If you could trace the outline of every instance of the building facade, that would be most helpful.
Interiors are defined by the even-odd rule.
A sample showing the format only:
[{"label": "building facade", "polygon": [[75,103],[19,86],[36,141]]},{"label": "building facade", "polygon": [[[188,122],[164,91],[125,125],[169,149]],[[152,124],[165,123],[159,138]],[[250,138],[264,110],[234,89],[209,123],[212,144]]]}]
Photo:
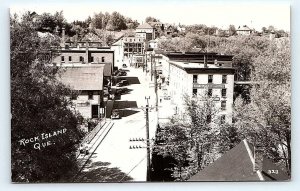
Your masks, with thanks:
[{"label": "building facade", "polygon": [[185,108],[184,97],[186,96],[197,99],[211,98],[214,100],[215,110],[218,111],[217,114],[222,123],[232,123],[233,89],[234,91],[234,68],[232,68],[232,56],[224,55],[218,55],[214,53],[195,53],[187,54],[177,53],[171,54],[164,54],[161,64],[162,64],[162,74],[166,77],[168,82],[167,84],[168,93],[171,98],[171,102],[176,105],[178,117],[185,118],[186,109]]},{"label": "building facade", "polygon": [[253,30],[251,29],[246,25],[242,26],[239,26],[237,30],[236,31],[238,35],[243,35],[247,36],[252,34]]},{"label": "building facade", "polygon": [[103,91],[103,83],[104,77],[103,79],[104,66],[102,65],[95,66],[90,64],[82,66],[65,67],[65,66],[62,67],[63,71],[57,78],[64,84],[68,86],[73,90],[75,90],[78,94],[77,96],[71,95],[68,98],[72,100],[73,104],[73,109],[77,112],[81,114],[85,118],[99,118],[104,116],[104,112]]},{"label": "building facade", "polygon": [[145,40],[147,41],[155,39],[155,30],[152,26],[147,23],[143,23],[145,24],[140,25],[137,27],[135,33],[136,31],[136,37],[147,39]]},{"label": "building facade", "polygon": [[145,38],[139,37],[123,37],[124,51],[124,57],[129,58],[133,56],[135,54],[144,54],[145,48]]}]

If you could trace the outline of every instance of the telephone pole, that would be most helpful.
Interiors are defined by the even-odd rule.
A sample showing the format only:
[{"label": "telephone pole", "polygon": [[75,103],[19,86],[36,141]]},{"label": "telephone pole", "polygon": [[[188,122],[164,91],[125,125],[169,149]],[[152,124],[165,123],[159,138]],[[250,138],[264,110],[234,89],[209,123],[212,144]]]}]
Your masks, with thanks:
[{"label": "telephone pole", "polygon": [[158,86],[157,88],[158,84],[157,81],[157,77],[156,62],[156,58],[155,60],[156,57],[154,53],[154,88],[156,97],[155,98],[155,103],[156,111],[158,111],[158,95],[157,91],[158,89],[157,90]]},{"label": "telephone pole", "polygon": [[147,150],[147,176],[146,180],[149,181],[151,181],[150,174],[150,147],[149,132],[149,103],[150,95],[149,97],[145,97],[146,101],[147,99],[146,112],[146,134]]}]

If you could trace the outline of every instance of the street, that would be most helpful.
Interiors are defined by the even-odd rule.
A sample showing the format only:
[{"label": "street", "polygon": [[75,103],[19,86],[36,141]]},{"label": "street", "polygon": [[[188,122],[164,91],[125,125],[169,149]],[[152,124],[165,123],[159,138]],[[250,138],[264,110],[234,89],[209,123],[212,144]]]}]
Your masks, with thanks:
[{"label": "street", "polygon": [[[146,153],[146,141],[131,141],[129,140],[142,139],[146,140],[146,126],[145,109],[141,108],[146,106],[147,102],[145,98],[150,96],[149,102],[149,106],[155,106],[155,98],[154,87],[146,80],[151,78],[145,75],[141,68],[128,68],[127,76],[121,77],[129,81],[128,89],[132,90],[127,94],[121,95],[121,99],[115,101],[115,108],[120,110],[121,119],[116,119],[112,120],[113,125],[109,132],[95,150],[87,164],[82,171],[83,174],[80,181],[98,182],[99,181],[103,182],[112,180],[117,182],[128,181],[146,181],[147,164]],[[154,138],[156,129],[157,113],[154,108],[149,110],[149,134],[150,138]],[[98,173],[104,173],[107,173],[101,180]],[[139,149],[130,149],[130,145],[133,148],[137,147]]]}]

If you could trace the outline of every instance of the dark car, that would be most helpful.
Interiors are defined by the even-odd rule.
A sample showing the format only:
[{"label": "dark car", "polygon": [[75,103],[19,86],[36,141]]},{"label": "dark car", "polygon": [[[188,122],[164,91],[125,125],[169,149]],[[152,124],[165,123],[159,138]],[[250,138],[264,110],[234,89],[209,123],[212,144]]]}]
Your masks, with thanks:
[{"label": "dark car", "polygon": [[118,87],[121,87],[125,85],[121,82],[119,82],[115,85]]},{"label": "dark car", "polygon": [[113,110],[111,115],[111,119],[120,119],[121,118],[118,110]]},{"label": "dark car", "polygon": [[129,82],[126,80],[121,80],[121,83],[126,86],[127,85],[129,85]]}]

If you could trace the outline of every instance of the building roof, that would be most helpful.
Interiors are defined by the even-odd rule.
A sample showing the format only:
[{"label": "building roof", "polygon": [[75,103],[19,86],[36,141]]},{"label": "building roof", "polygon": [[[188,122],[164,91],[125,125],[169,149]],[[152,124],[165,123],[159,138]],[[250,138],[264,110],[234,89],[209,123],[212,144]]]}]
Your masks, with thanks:
[{"label": "building roof", "polygon": [[203,52],[184,52],[186,53],[178,52],[167,52],[162,55],[168,56],[169,60],[179,61],[200,60],[204,60],[204,56],[206,56],[208,62],[213,62],[215,59],[225,61],[232,61],[233,56],[231,55],[221,55],[214,52],[205,53]]},{"label": "building roof", "polygon": [[150,24],[146,23],[144,23],[140,25],[135,29],[153,29],[153,28]]},{"label": "building roof", "polygon": [[102,90],[103,88],[103,78],[104,66],[75,66],[73,67],[66,67],[62,70],[64,70],[58,78],[58,80],[59,80],[66,85],[75,90]]},{"label": "building roof", "polygon": [[251,31],[251,29],[246,25],[241,26],[243,27],[239,26],[237,30],[238,31]]},{"label": "building roof", "polygon": [[[189,181],[268,181],[277,180],[281,181],[286,180],[290,180],[287,174],[265,157],[263,158],[262,169],[255,172],[253,171],[255,162],[253,152],[253,146],[249,144],[246,140],[244,140],[222,156],[209,166],[205,168],[195,175],[190,178]],[[274,170],[278,173],[276,174],[271,173],[270,170]]]}]

